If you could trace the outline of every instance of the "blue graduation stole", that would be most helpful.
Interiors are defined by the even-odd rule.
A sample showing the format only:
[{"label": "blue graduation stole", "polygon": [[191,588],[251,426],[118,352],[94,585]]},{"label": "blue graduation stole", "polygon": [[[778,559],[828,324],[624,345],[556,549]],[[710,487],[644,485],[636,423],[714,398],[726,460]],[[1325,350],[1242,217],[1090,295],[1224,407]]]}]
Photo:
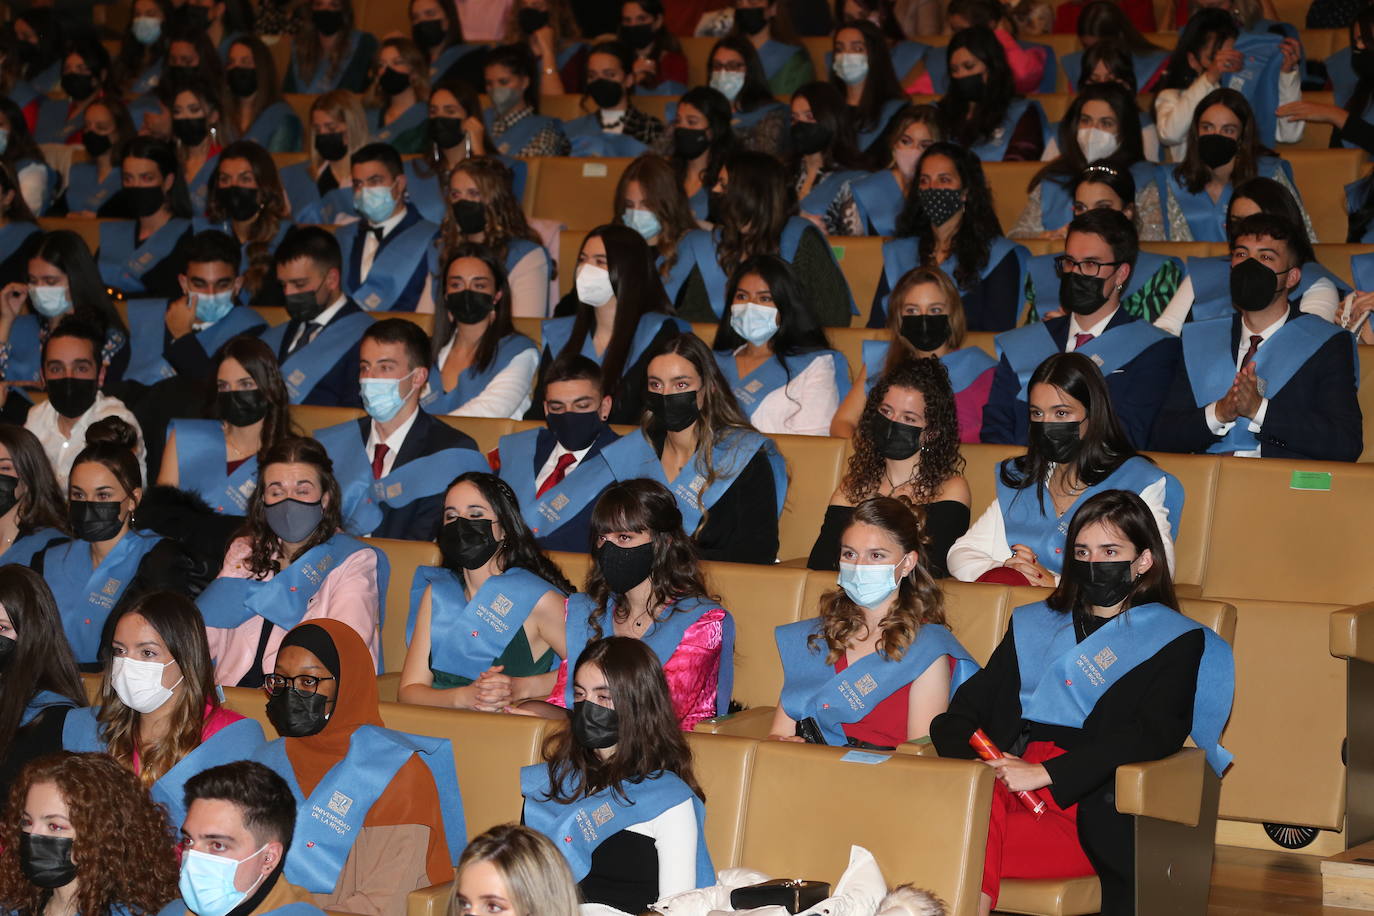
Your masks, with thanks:
[{"label": "blue graduation stole", "polygon": [[630,826],[649,821],[690,798],[697,819],[696,888],[708,887],[715,883],[715,873],[706,844],[704,804],[685,782],[674,773],[663,771],[648,775],[639,781],[626,781],[568,804],[556,802],[549,798],[550,786],[547,763],[523,766],[520,772],[521,792],[525,799],[524,816],[526,825],[550,838],[567,860],[574,880],[580,882],[590,872],[593,853],[604,840]]},{"label": "blue graduation stole", "polygon": [[78,708],[76,702],[70,698],[52,691],[40,690],[32,696],[21,715],[19,726],[23,727],[27,725],[47,709],[58,707]]},{"label": "blue graduation stole", "polygon": [[140,277],[171,254],[182,237],[190,227],[190,220],[173,217],[140,245],[136,245],[138,222],[133,220],[102,221],[99,230],[99,265],[102,279],[109,285],[129,293],[140,293],[145,291]]},{"label": "blue graduation stole", "polygon": [[[1369,182],[1368,177],[1363,177],[1343,187],[1348,214],[1354,214],[1364,206],[1368,194]],[[1367,244],[1374,240],[1374,224],[1367,226],[1359,242]],[[1367,115],[1366,120],[1374,120],[1374,117]],[[1352,256],[1352,263],[1355,258],[1360,256]],[[1346,141],[1345,146],[1351,145]]]},{"label": "blue graduation stole", "polygon": [[295,137],[297,149],[302,131],[302,126],[290,105],[283,101],[278,101],[267,108],[255,119],[242,139],[253,141],[268,149],[275,135],[289,124]]},{"label": "blue graduation stole", "polygon": [[1095,485],[1087,487],[1059,517],[1055,518],[1053,501],[1042,484],[1034,483],[1023,489],[1014,489],[1003,482],[1000,465],[996,480],[997,497],[1003,516],[1007,545],[1024,544],[1032,549],[1046,569],[1057,575],[1062,571],[1067,530],[1072,517],[1082,503],[1098,492],[1113,489],[1129,490],[1138,494],[1162,478],[1166,480],[1165,505],[1168,510],[1171,538],[1176,538],[1184,500],[1184,493],[1181,485],[1173,475],[1161,470],[1144,457],[1134,456],[1124,462],[1104,480]]},{"label": "blue graduation stole", "polygon": [[296,56],[293,52],[289,65],[287,80],[295,82],[294,91],[299,94],[312,95],[319,95],[338,88],[338,82],[347,70],[350,62],[354,59],[362,34],[359,30],[351,30],[346,37],[346,45],[339,64],[338,71],[331,76],[329,72],[330,64],[327,56],[321,55],[316,64],[314,72],[308,75],[299,73]]},{"label": "blue graduation stole", "polygon": [[431,83],[435,82],[463,57],[484,46],[480,44],[463,43],[450,46],[441,51],[434,63],[430,68],[430,75]]},{"label": "blue graduation stole", "polygon": [[1356,89],[1358,82],[1358,75],[1354,72],[1351,47],[1347,45],[1340,50],[1328,55],[1324,62],[1333,90],[1333,102],[1340,107],[1344,107]]},{"label": "blue graduation stole", "polygon": [[78,707],[69,712],[64,721],[62,739],[62,750],[77,753],[97,753],[106,751],[106,744],[101,736],[99,723],[97,717],[98,707]]},{"label": "blue graduation stole", "polygon": [[858,170],[846,169],[838,169],[816,183],[811,190],[800,202],[800,209],[804,212],[819,216],[823,216],[835,198],[842,190],[846,183],[855,181],[861,177],[867,177],[867,173]]},{"label": "blue graduation stole", "polygon": [[1357,288],[1363,290],[1374,289],[1374,252],[1352,255],[1350,259],[1352,270],[1352,278]]},{"label": "blue graduation stole", "polygon": [[422,218],[437,225],[442,223],[449,210],[449,206],[446,196],[446,188],[440,188],[440,174],[431,171],[427,158],[422,156],[405,159],[404,170],[407,180],[407,199],[416,209]]},{"label": "blue graduation stole", "polygon": [[359,216],[353,206],[352,188],[345,186],[333,190],[321,197],[317,193],[312,203],[307,204],[298,211],[295,218],[300,225],[333,225],[339,223],[342,216],[355,219]]},{"label": "blue graduation stole", "polygon": [[[971,346],[950,352],[939,358],[949,375],[953,393],[957,395],[972,385],[987,371],[996,368],[998,361],[978,347]],[[869,370],[865,383],[865,391],[869,393],[881,378],[890,344],[887,340],[864,340],[862,344],[862,353],[865,367]]]},{"label": "blue graduation stole", "polygon": [[642,85],[635,87],[634,94],[649,96],[669,96],[678,97],[685,93],[689,87],[685,84],[677,81],[664,80],[652,87],[647,87]]},{"label": "blue graduation stole", "polygon": [[536,536],[548,537],[568,520],[576,517],[614,481],[615,477],[601,452],[589,453],[560,482],[535,499],[536,489],[534,459],[540,430],[532,429],[503,436],[498,443],[498,452],[501,456],[500,475],[515,491],[519,498],[522,516]]},{"label": "blue graduation stole", "polygon": [[[1236,355],[1231,342],[1233,318],[1225,317],[1185,323],[1182,336],[1183,357],[1196,406],[1202,407],[1226,395],[1236,375]],[[1258,351],[1253,361],[1262,397],[1271,398],[1278,394],[1302,366],[1333,336],[1347,332],[1335,324],[1312,315],[1301,314],[1288,320]],[[1238,418],[1227,434],[1206,450],[1211,453],[1255,450],[1260,445],[1246,418]],[[1358,355],[1356,355],[1356,381],[1358,385]],[[1242,341],[1246,332],[1242,323]]]},{"label": "blue graduation stole", "polygon": [[33,134],[34,139],[40,143],[65,143],[68,138],[81,129],[84,117],[84,111],[68,116],[72,109],[72,103],[66,99],[43,98],[39,104]]},{"label": "blue graduation stole", "polygon": [[704,186],[688,198],[688,202],[694,217],[699,220],[705,220],[708,214],[709,204],[709,192]]},{"label": "blue graduation stole", "polygon": [[[330,322],[311,342],[288,356],[281,365],[281,371],[292,404],[299,404],[348,352],[353,349],[366,329],[375,319],[366,312],[355,312]],[[293,324],[289,322],[268,329],[260,338],[276,353],[280,353],[287,329]]]},{"label": "blue graduation stole", "polygon": [[59,59],[44,70],[35,75],[27,83],[37,94],[46,95],[56,90],[59,86],[63,59]]},{"label": "blue graduation stole", "polygon": [[475,680],[509,647],[516,630],[522,627],[538,602],[550,591],[563,595],[556,587],[527,569],[514,567],[491,577],[468,599],[460,577],[446,567],[418,566],[411,587],[406,637],[408,646],[413,637],[417,611],[426,586],[431,588],[430,667]]},{"label": "blue graduation stole", "polygon": [[649,148],[640,140],[627,134],[598,130],[594,132],[587,132],[575,137],[571,138],[571,155],[575,157],[635,157],[646,152]]},{"label": "blue graduation stole", "polygon": [[[256,916],[321,916],[325,911],[311,904],[298,901],[274,909],[260,912]],[[191,912],[181,898],[176,898],[170,902],[159,911],[155,916],[186,916]],[[111,916],[133,916],[122,911],[117,905],[112,909]]]},{"label": "blue graduation stole", "polygon": [[843,355],[833,350],[816,350],[791,356],[770,358],[743,378],[739,376],[738,368],[734,354],[728,351],[714,351],[716,361],[742,409],[751,417],[768,395],[786,386],[794,378],[801,374],[815,360],[830,354],[832,358],[834,380],[842,401],[849,391],[848,365]]},{"label": "blue graduation stole", "polygon": [[733,429],[723,434],[712,449],[712,461],[717,479],[706,487],[707,473],[699,452],[688,465],[684,466],[674,481],[666,479],[659,456],[641,430],[635,430],[603,449],[602,453],[618,481],[645,477],[660,482],[673,493],[683,517],[683,528],[689,535],[695,533],[707,511],[728,489],[761,448],[766,453],[774,474],[777,510],[780,515],[784,504],[788,485],[785,463],[772,440],[753,430]]},{"label": "blue graduation stole", "polygon": [[1078,643],[1070,613],[1055,612],[1042,602],[1015,608],[1012,620],[1018,665],[1022,673],[1020,697],[1023,719],[1048,725],[1081,728],[1101,698],[1125,675],[1182,635],[1200,629],[1204,635],[1204,650],[1198,671],[1191,736],[1219,777],[1234,758],[1221,744],[1221,734],[1230,715],[1234,696],[1234,659],[1230,646],[1212,630],[1158,602],[1128,608]]},{"label": "blue graduation stole", "polygon": [[[900,81],[920,62],[930,50],[930,46],[912,40],[901,40],[889,50],[895,73]],[[829,69],[829,60],[827,60],[827,69]]]},{"label": "blue graduation stole", "polygon": [[534,343],[529,337],[513,332],[500,340],[490,365],[484,370],[478,371],[475,366],[470,366],[462,371],[454,388],[446,391],[442,388],[441,366],[436,363],[431,370],[429,386],[420,401],[422,407],[431,414],[442,415],[449,414],[481,393],[499,373],[505,369],[517,355],[535,347]]},{"label": "blue graduation stole", "polygon": [[[164,318],[168,301],[161,299],[138,299],[128,301],[127,305],[130,330],[130,361],[124,377],[148,385],[176,375],[175,369],[163,358],[165,323]],[[265,326],[266,322],[253,310],[245,306],[237,306],[229,311],[221,320],[193,334],[207,354],[213,354],[233,337]]]},{"label": "blue graduation stole", "polygon": [[813,618],[776,627],[775,637],[784,673],[784,681],[780,698],[782,708],[792,719],[814,718],[830,746],[845,746],[847,742],[842,726],[860,721],[885,699],[912,683],[941,657],[948,655],[957,660],[951,680],[950,695],[980,667],[945,626],[934,624],[921,624],[914,641],[900,659],[890,659],[876,651],[862,658],[838,673],[825,660],[826,652],[823,640],[815,647],[808,645],[809,636],[820,633],[820,619]]},{"label": "blue graduation stole", "polygon": [[[1185,218],[1193,241],[1228,242],[1225,224],[1225,218],[1234,190],[1233,185],[1229,182],[1224,185],[1218,200],[1213,201],[1205,188],[1196,193],[1190,192],[1176,177],[1174,164],[1160,165],[1159,185],[1165,196],[1177,203]],[[1263,155],[1257,164],[1259,174],[1278,180],[1281,175],[1292,185],[1291,167],[1284,161]],[[1165,226],[1169,222],[1166,213]]]},{"label": "blue graduation stole", "polygon": [[18,537],[0,556],[0,565],[13,564],[29,566],[34,556],[54,541],[68,537],[56,528],[46,527]]},{"label": "blue graduation stole", "polygon": [[895,233],[896,221],[905,202],[905,197],[897,180],[890,169],[883,169],[851,183],[851,191],[868,234],[880,236],[890,236]]},{"label": "blue graduation stole", "polygon": [[149,787],[152,800],[166,806],[169,824],[179,825],[184,821],[187,811],[184,801],[185,783],[192,777],[212,767],[240,760],[251,759],[267,743],[262,728],[255,719],[247,718],[232,722],[217,731],[180,760]]},{"label": "blue graduation stole", "polygon": [[246,515],[247,503],[257,486],[258,464],[256,455],[248,457],[231,473],[226,473],[228,464],[224,432],[219,421],[204,419],[173,419],[170,426],[177,436],[177,460],[179,485],[181,489],[196,493],[218,514]]},{"label": "blue graduation stole", "polygon": [[21,314],[14,321],[9,335],[10,353],[4,375],[7,380],[38,382],[42,379],[40,362],[42,349],[40,342],[40,323],[44,320],[33,314]]},{"label": "blue graduation stole", "polygon": [[[690,325],[664,313],[651,312],[641,315],[625,359],[625,367],[631,367],[636,363],[659,333],[664,323],[672,321],[682,331],[690,331]],[[553,357],[557,357],[569,342],[575,320],[574,316],[544,320],[541,325],[541,337],[544,347]],[[600,364],[604,354],[596,354],[590,329],[584,339],[580,354]]]},{"label": "blue graduation stole", "polygon": [[[1010,101],[1006,115],[999,128],[986,140],[970,148],[983,162],[999,162],[1003,160],[1018,123],[1027,110],[1032,107],[1039,112],[1042,127],[1047,121],[1039,103],[1025,98],[1015,98]],[[1052,53],[1048,58],[1047,73],[1054,60]]]},{"label": "blue graduation stole", "polygon": [[771,80],[789,62],[792,57],[805,52],[803,48],[796,45],[786,44],[775,39],[770,39],[757,49],[767,78]]},{"label": "blue graduation stole", "polygon": [[777,111],[787,109],[782,103],[774,101],[765,101],[754,108],[746,111],[739,111],[732,114],[731,124],[734,130],[740,132],[752,129],[767,117]]},{"label": "blue graduation stole", "polygon": [[[919,239],[913,236],[884,241],[882,248],[884,276],[888,279],[888,291],[895,289],[902,276],[920,264]],[[1028,250],[1012,240],[1000,236],[990,240],[988,260],[979,273],[980,282],[1010,253],[1015,254],[1019,262],[1023,281],[1020,285],[1024,288],[1024,278],[1030,256]],[[957,256],[952,255],[938,266],[953,280],[959,265]],[[890,293],[881,302],[885,312]],[[967,294],[968,288],[960,291]]]},{"label": "blue graduation stole", "polygon": [[373,311],[397,308],[397,300],[424,259],[440,228],[416,215],[416,220],[408,226],[396,228],[382,243],[377,252],[366,282],[360,279],[363,235],[367,230],[365,223],[360,222],[355,230],[339,233],[346,277],[345,292],[366,310]]},{"label": "blue graduation stole", "polygon": [[483,114],[484,123],[488,137],[492,138],[497,152],[514,157],[519,157],[525,149],[547,125],[561,126],[561,122],[551,117],[532,113],[522,118],[503,132],[497,134],[493,128],[496,113],[492,107]]},{"label": "blue graduation stole", "polygon": [[424,124],[428,117],[428,109],[426,103],[418,102],[408,108],[397,118],[389,124],[382,124],[385,111],[384,107],[370,109],[365,113],[371,142],[395,143],[396,138],[409,131]]},{"label": "blue graduation stole", "polygon": [[[684,278],[690,274],[691,267],[696,267],[706,288],[713,313],[719,318],[724,308],[725,291],[728,285],[728,273],[718,261],[718,241],[715,231],[691,230],[679,243],[677,268],[682,270]],[[782,231],[779,244],[779,256],[790,264],[794,259],[804,233],[813,224],[800,217],[794,216],[789,218]]]},{"label": "blue graduation stole", "polygon": [[97,167],[92,161],[72,164],[68,177],[66,196],[69,212],[88,211],[97,212],[122,186],[122,173],[119,167],[112,168],[103,182],[99,182]]},{"label": "blue graduation stole", "polygon": [[857,135],[858,147],[861,151],[867,149],[882,136],[892,118],[907,102],[906,98],[889,100],[882,105],[873,125],[866,129],[859,131]]},{"label": "blue graduation stole", "polygon": [[416,754],[430,771],[439,794],[444,833],[452,861],[456,863],[465,843],[466,829],[451,742],[445,738],[416,735],[365,724],[352,733],[347,754],[327,772],[308,797],[301,789],[286,750],[285,739],[270,740],[251,756],[279,774],[287,782],[298,804],[294,839],[285,867],[286,879],[312,893],[331,893],[373,805],[380,799],[401,767]]},{"label": "blue graduation stole", "polygon": [[[304,211],[308,206],[318,203],[320,199],[315,170],[308,159],[280,169],[279,176],[295,219],[304,220]],[[351,188],[349,194],[351,199]]]},{"label": "blue graduation stole", "polygon": [[46,553],[44,577],[53,592],[68,640],[78,663],[91,663],[97,661],[104,622],[135,574],[142,559],[162,538],[131,528],[97,566],[92,568],[91,543],[77,539],[55,546]]},{"label": "blue graduation stole", "polygon": [[[1150,346],[1168,338],[1168,334],[1147,322],[1133,320],[1108,329],[1075,351],[1092,358],[1105,377],[1123,367]],[[999,354],[1007,358],[1019,382],[1019,399],[1026,400],[1029,381],[1038,366],[1047,358],[1062,351],[1043,322],[1000,333],[993,339]]]},{"label": "blue graduation stole", "polygon": [[12,222],[0,227],[0,260],[10,258],[31,236],[43,230],[34,222]]},{"label": "blue graduation stole", "polygon": [[394,466],[391,472],[380,479],[373,479],[371,464],[356,419],[315,431],[315,437],[333,458],[335,474],[341,490],[344,528],[351,533],[365,535],[375,530],[383,522],[383,508],[400,509],[420,499],[443,493],[454,478],[469,471],[490,471],[490,466],[481,453],[469,448],[446,448]]},{"label": "blue graduation stole", "polygon": [[[1143,92],[1156,72],[1169,56],[1169,51],[1158,50],[1140,54],[1132,54],[1133,69],[1138,91]],[[1083,51],[1077,51],[1059,57],[1059,63],[1065,71],[1067,84],[1070,92],[1077,92],[1081,75]]]},{"label": "blue graduation stole", "polygon": [[[673,602],[663,609],[641,638],[654,652],[664,665],[668,662],[679,646],[687,630],[707,612],[720,607],[719,603],[696,597],[686,597]],[[573,666],[592,638],[588,619],[596,606],[586,593],[576,593],[568,597],[566,643],[569,672],[566,682],[564,698],[568,711],[573,707]],[[735,631],[734,617],[727,612],[722,622],[723,628],[716,711],[719,716],[728,710],[733,688],[733,667]],[[602,620],[602,637],[611,635],[615,604],[613,599],[608,599],[606,612]]]},{"label": "blue graduation stole", "polygon": [[1222,74],[1222,86],[1242,92],[1253,109],[1258,139],[1263,146],[1273,148],[1277,142],[1276,131],[1277,126],[1278,88],[1283,57],[1280,48],[1284,36],[1265,32],[1244,31],[1238,37],[1234,48],[1243,55],[1243,67],[1239,72]]},{"label": "blue graduation stole", "polygon": [[219,157],[219,154],[207,158],[201,167],[187,184],[187,190],[191,200],[192,213],[203,213],[206,207],[209,190],[209,181],[215,171]]}]

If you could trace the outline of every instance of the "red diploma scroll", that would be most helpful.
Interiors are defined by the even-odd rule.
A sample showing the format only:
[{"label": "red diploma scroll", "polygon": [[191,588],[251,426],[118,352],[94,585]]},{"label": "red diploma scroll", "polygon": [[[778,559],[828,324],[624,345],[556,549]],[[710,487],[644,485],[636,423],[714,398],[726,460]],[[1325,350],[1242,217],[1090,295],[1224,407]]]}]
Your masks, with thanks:
[{"label": "red diploma scroll", "polygon": [[[981,729],[976,729],[970,737],[969,743],[983,760],[989,760],[1002,759],[1004,755]],[[1021,802],[1037,819],[1041,817],[1046,807],[1046,801],[1036,793],[1025,791],[1019,791],[1013,793]]]}]

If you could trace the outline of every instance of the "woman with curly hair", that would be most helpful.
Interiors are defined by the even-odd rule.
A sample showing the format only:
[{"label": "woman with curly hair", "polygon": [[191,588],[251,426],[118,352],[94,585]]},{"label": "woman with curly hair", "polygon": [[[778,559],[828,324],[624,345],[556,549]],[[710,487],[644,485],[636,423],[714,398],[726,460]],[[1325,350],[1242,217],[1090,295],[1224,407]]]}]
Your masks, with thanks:
[{"label": "woman with curly hair", "polygon": [[256,142],[241,140],[226,147],[221,153],[209,182],[212,189],[207,200],[204,219],[193,219],[193,232],[215,227],[227,233],[241,245],[242,255],[239,267],[249,301],[255,304],[276,304],[283,295],[273,268],[273,253],[292,226],[290,205],[272,156]]},{"label": "woman with curly hair", "polygon": [[154,803],[138,778],[105,753],[63,753],[43,757],[26,767],[9,793],[8,816],[0,825],[0,906],[7,912],[29,916],[45,914],[153,914],[178,897],[178,865],[174,841],[161,808]]},{"label": "woman with curly hair", "polygon": [[880,496],[898,498],[918,516],[928,552],[922,566],[937,578],[947,575],[944,558],[955,541],[967,531],[970,519],[970,489],[962,474],[965,462],[960,454],[956,410],[947,372],[940,361],[927,358],[905,359],[881,377],[868,397],[852,441],[853,449],[844,478],[832,496],[807,566],[814,569],[836,569],[839,542],[861,501]]},{"label": "woman with curly hair", "polygon": [[[922,523],[905,500],[878,495],[859,503],[838,538],[839,587],[820,598],[819,617],[777,627],[775,636],[783,668],[783,686],[769,736],[776,739],[885,750],[928,735],[932,718],[946,711],[952,692],[978,668],[973,660],[946,627],[942,593],[925,567]],[[864,680],[872,689],[853,689]]]}]

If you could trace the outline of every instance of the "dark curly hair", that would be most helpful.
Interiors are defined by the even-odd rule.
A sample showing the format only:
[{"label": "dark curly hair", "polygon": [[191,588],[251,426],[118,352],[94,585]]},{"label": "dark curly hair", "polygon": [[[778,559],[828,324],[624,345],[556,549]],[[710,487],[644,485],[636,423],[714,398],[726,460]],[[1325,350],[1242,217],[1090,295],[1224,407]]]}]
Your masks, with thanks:
[{"label": "dark curly hair", "polygon": [[925,401],[925,426],[922,433],[920,458],[909,481],[912,496],[896,497],[911,506],[932,502],[944,481],[963,473],[965,462],[960,452],[958,422],[952,387],[945,366],[936,358],[911,358],[900,363],[876,384],[868,396],[852,442],[853,449],[841,487],[844,496],[854,503],[879,495],[881,484],[886,475],[886,459],[876,451],[872,434],[884,398],[893,387],[911,389],[920,392]]},{"label": "dark curly hair", "polygon": [[267,523],[265,515],[265,473],[268,466],[279,463],[303,463],[315,465],[320,478],[320,489],[324,502],[322,519],[315,530],[301,547],[298,555],[302,555],[332,537],[342,526],[341,492],[333,471],[333,463],[323,446],[316,439],[305,437],[289,437],[263,450],[259,456],[259,483],[249,501],[246,522],[236,535],[250,538],[250,552],[245,564],[251,577],[258,579],[280,571],[280,560],[290,563],[293,558],[278,557],[282,546],[280,539]]},{"label": "dark curly hair", "polygon": [[67,804],[74,842],[72,855],[80,868],[76,912],[101,916],[122,908],[137,916],[156,913],[178,896],[179,871],[173,835],[167,824],[165,810],[153,802],[137,777],[105,753],[75,753],[61,752],[33,761],[23,769],[10,792],[8,815],[0,824],[0,906],[10,912],[41,914],[53,893],[28,881],[19,865],[20,819],[31,786],[53,782]]},{"label": "dark curly hair", "polygon": [[975,154],[955,142],[943,141],[932,144],[922,155],[917,167],[918,180],[912,182],[905,203],[896,221],[896,237],[918,237],[920,262],[925,264],[933,260],[936,242],[934,228],[920,203],[919,176],[927,159],[934,156],[943,156],[953,163],[965,192],[962,218],[953,240],[953,251],[959,262],[953,276],[959,289],[966,292],[976,286],[989,258],[989,246],[992,239],[1004,235],[994,207],[993,198],[981,162]]}]

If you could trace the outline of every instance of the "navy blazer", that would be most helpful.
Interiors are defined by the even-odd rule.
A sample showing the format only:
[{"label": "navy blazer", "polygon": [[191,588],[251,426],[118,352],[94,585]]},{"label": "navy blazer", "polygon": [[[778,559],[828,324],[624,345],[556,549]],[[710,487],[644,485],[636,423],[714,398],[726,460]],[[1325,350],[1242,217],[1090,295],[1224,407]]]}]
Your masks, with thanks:
[{"label": "navy blazer", "polygon": [[[1362,451],[1362,416],[1355,384],[1355,357],[1350,335],[1341,332],[1325,342],[1278,393],[1270,397],[1264,423],[1257,435],[1262,457],[1316,460],[1357,461]],[[1164,405],[1156,420],[1150,445],[1153,450],[1202,454],[1219,439],[1207,425],[1203,407],[1197,407],[1185,363],[1180,359]],[[1230,351],[1215,356],[1234,365],[1240,354],[1242,316],[1238,311],[1232,318]],[[1302,314],[1296,304],[1290,307],[1289,321]]]},{"label": "navy blazer", "polygon": [[[442,522],[444,495],[442,491],[437,494],[419,499],[401,508],[382,507],[382,521],[369,536],[410,540],[435,541]],[[450,448],[464,448],[476,451],[478,446],[471,437],[439,420],[422,410],[418,410],[414,421],[397,453],[392,469],[426,456]],[[366,417],[356,420],[360,438],[359,447],[364,450],[371,431],[372,419]],[[449,481],[445,479],[440,483],[446,486]]]},{"label": "navy blazer", "polygon": [[[597,500],[593,499],[576,515],[545,536],[537,537],[536,541],[542,549],[582,553],[588,553],[591,518]],[[534,454],[532,459],[533,471],[536,477],[556,445],[556,437],[547,427],[538,429]],[[607,426],[598,436],[583,459],[593,456],[618,439],[618,435]],[[517,492],[522,505],[535,500],[535,492]],[[569,475],[576,475],[582,464],[580,460]]]},{"label": "navy blazer", "polygon": [[[362,407],[360,387],[358,383],[360,358],[358,347],[354,345],[315,385],[302,401],[305,405]],[[293,319],[288,322],[277,356],[279,363],[283,362],[301,326],[301,321]],[[348,316],[363,311],[352,299],[347,299],[344,304],[328,323],[327,327]]]},{"label": "navy blazer", "polygon": [[[429,257],[421,256],[411,276],[393,303],[383,305],[385,309],[391,311],[416,311],[424,289],[424,285],[429,276]],[[354,235],[348,263],[344,267],[345,276],[344,280],[345,290],[350,296],[362,285],[361,267],[365,237],[369,230],[367,220],[360,219],[351,229]],[[407,203],[405,215],[397,226],[380,240],[376,257],[406,230],[416,223],[423,221],[423,217],[413,203]]]},{"label": "navy blazer", "polygon": [[[1113,406],[1124,430],[1136,448],[1143,450],[1149,440],[1152,426],[1164,400],[1165,393],[1181,362],[1181,347],[1178,338],[1170,337],[1150,346],[1120,369],[1105,377]],[[989,398],[984,408],[981,436],[982,442],[1027,445],[1030,405],[1019,397],[1020,385],[1007,357],[1003,355],[996,370]],[[1043,322],[1061,353],[1067,346],[1070,317],[1062,316]],[[1138,320],[1122,309],[1118,309],[1108,324],[1107,330]]]}]

